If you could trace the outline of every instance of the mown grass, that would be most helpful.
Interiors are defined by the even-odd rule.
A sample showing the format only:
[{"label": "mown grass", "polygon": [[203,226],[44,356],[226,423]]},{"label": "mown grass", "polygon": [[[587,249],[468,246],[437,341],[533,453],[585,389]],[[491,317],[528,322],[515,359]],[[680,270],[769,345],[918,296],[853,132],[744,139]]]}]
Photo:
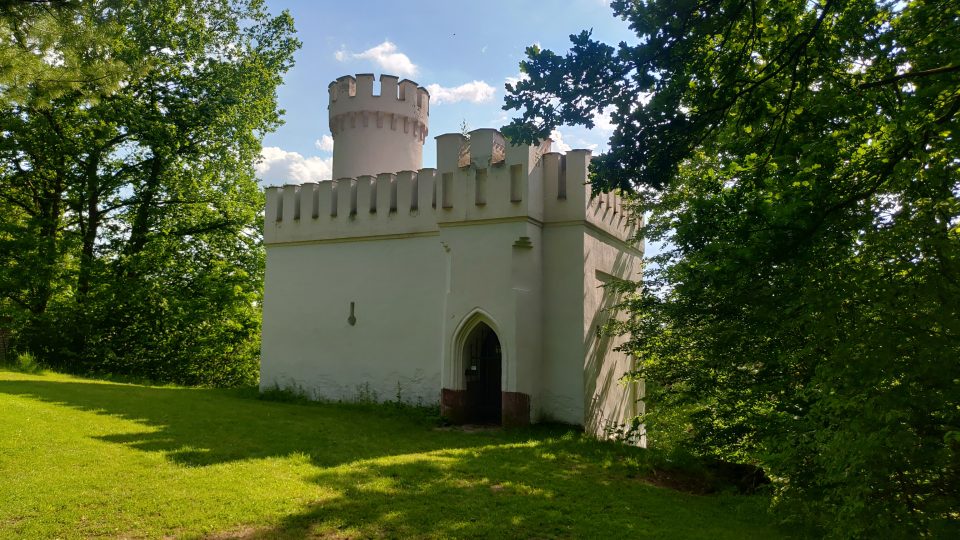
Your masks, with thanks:
[{"label": "mown grass", "polygon": [[764,498],[731,495],[693,495],[654,486],[644,478],[651,464],[644,450],[593,441],[561,426],[471,432],[437,429],[435,419],[417,410],[350,405],[285,403],[259,400],[253,391],[192,389],[111,383],[51,374],[28,374],[0,371],[0,537],[33,538],[145,537],[288,538],[412,538],[772,538],[785,536],[766,513]]}]

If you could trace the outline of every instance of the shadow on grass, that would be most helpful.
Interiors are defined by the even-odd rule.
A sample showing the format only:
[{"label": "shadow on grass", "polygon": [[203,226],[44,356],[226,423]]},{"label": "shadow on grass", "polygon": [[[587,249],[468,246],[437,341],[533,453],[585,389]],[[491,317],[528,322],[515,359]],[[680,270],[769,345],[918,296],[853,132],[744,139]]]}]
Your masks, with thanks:
[{"label": "shadow on grass", "polygon": [[0,392],[137,422],[144,430],[95,437],[100,440],[147,452],[159,452],[175,463],[194,467],[269,457],[306,456],[318,469],[307,479],[334,495],[308,502],[295,514],[282,516],[270,527],[256,525],[224,533],[216,537],[273,538],[464,537],[585,538],[672,537],[681,538],[769,538],[783,535],[770,525],[762,497],[696,496],[652,486],[643,479],[651,466],[650,452],[587,439],[567,428],[554,426],[472,432],[435,430],[435,421],[427,415],[405,409],[326,404],[301,405],[258,400],[243,391],[170,388],[74,381],[0,380]]},{"label": "shadow on grass", "polygon": [[432,418],[416,412],[384,406],[366,407],[338,404],[318,404],[302,405],[258,400],[252,391],[172,388],[68,381],[0,380],[0,392],[34,399],[93,413],[115,416],[142,424],[146,430],[127,433],[104,435],[96,438],[143,451],[164,453],[170,461],[189,466],[202,466],[233,461],[299,454],[308,455],[314,465],[325,467],[382,456],[488,444],[528,437],[528,432],[481,432],[466,436],[462,433],[436,431]]},{"label": "shadow on grass", "polygon": [[242,534],[246,538],[414,538],[419,537],[494,538],[775,538],[783,534],[771,527],[764,500],[756,497],[696,496],[654,487],[635,476],[621,463],[605,462],[615,456],[609,446],[573,437],[561,437],[512,444],[508,443],[472,448],[368,460],[324,470],[313,481],[337,490],[341,496],[308,506],[304,512],[288,517],[275,527]]}]

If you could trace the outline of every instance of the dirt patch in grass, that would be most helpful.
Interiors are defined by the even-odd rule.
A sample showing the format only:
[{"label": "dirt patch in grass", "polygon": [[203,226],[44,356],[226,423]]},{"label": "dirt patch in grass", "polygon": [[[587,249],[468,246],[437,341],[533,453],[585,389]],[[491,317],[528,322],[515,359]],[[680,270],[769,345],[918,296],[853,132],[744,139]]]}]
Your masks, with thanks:
[{"label": "dirt patch in grass", "polygon": [[471,433],[492,433],[502,431],[502,427],[497,425],[467,424],[461,425],[448,425],[436,427],[435,431]]},{"label": "dirt patch in grass", "polygon": [[716,486],[701,476],[695,476],[683,471],[674,471],[656,470],[646,476],[639,478],[641,482],[658,487],[670,489],[693,495],[707,495],[716,492]]},{"label": "dirt patch in grass", "polygon": [[243,526],[237,528],[219,532],[209,535],[204,538],[207,540],[250,540],[258,537],[262,530],[259,528],[251,526]]},{"label": "dirt patch in grass", "polygon": [[689,469],[654,469],[652,473],[645,475],[641,480],[648,484],[696,495],[707,495],[731,490],[741,494],[753,494],[770,483],[762,469],[754,466],[717,461],[706,463],[701,468]]}]

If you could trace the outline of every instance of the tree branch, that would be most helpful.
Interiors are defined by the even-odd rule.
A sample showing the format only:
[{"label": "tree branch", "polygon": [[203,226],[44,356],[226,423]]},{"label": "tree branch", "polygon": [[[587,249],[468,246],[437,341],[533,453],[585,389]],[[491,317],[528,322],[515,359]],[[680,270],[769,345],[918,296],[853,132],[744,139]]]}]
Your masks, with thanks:
[{"label": "tree branch", "polygon": [[949,65],[925,70],[905,73],[884,79],[860,84],[858,88],[864,89],[873,88],[890,84],[903,80],[920,78],[939,74],[960,71],[960,65]]}]

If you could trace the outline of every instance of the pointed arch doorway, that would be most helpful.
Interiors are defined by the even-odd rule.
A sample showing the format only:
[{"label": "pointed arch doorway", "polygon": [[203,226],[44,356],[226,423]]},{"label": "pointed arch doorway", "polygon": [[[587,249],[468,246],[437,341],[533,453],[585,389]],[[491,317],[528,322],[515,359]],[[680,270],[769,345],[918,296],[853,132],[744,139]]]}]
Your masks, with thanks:
[{"label": "pointed arch doorway", "polygon": [[462,358],[464,367],[465,399],[465,418],[467,422],[481,424],[501,424],[502,410],[501,378],[502,372],[502,354],[500,341],[493,329],[481,320],[472,328],[463,343]]}]

